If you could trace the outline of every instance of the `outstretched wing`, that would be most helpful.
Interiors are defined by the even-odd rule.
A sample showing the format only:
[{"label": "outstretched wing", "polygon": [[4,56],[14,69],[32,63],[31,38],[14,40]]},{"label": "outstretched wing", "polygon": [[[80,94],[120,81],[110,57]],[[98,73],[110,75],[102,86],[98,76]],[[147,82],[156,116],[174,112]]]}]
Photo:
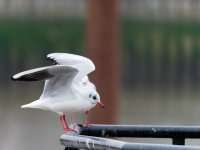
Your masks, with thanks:
[{"label": "outstretched wing", "polygon": [[38,68],[22,72],[15,75],[14,75],[12,79],[14,80],[21,81],[39,81],[46,80],[44,89],[41,98],[48,97],[56,95],[59,95],[59,93],[63,93],[65,90],[65,93],[71,89],[71,85],[74,78],[78,72],[78,70],[77,69],[70,66],[62,65],[54,65],[56,66],[51,66]]},{"label": "outstretched wing", "polygon": [[72,54],[64,53],[52,53],[47,55],[47,60],[51,61],[54,64],[62,65],[66,65],[71,66],[77,69],[78,70],[79,70],[78,74],[76,75],[75,80],[79,81],[83,80],[81,79],[86,76],[90,73],[95,70],[95,67],[92,61],[88,58],[81,56]]},{"label": "outstretched wing", "polygon": [[75,75],[79,72],[78,71],[77,69],[70,66],[62,65],[58,65],[56,66],[52,66],[42,67],[25,71],[21,72],[17,74],[12,77],[12,80],[17,81],[40,81],[50,79],[59,75],[66,75],[66,77],[69,73],[71,76],[72,72],[74,76]]}]

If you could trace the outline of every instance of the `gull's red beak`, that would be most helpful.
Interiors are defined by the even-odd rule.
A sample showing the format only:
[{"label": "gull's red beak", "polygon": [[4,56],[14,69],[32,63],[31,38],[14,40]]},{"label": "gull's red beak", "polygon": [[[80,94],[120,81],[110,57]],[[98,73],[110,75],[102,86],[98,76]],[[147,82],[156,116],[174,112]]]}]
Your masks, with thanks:
[{"label": "gull's red beak", "polygon": [[98,105],[104,109],[105,109],[104,103],[103,105],[101,102],[98,102]]}]

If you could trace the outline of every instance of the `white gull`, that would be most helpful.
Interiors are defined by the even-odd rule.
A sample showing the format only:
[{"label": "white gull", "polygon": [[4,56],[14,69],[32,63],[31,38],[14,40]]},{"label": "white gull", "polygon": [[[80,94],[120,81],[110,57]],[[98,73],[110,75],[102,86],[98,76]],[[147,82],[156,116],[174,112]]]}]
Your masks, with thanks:
[{"label": "white gull", "polygon": [[[104,105],[100,101],[100,97],[98,93],[94,84],[90,82],[87,75],[91,72],[95,70],[95,66],[91,60],[85,57],[77,55],[65,53],[53,53],[47,55],[47,59],[55,64],[53,66],[42,67],[25,71],[17,74],[12,77],[13,80],[20,81],[45,81],[45,84],[43,92],[39,99],[34,101],[31,103],[21,106],[21,108],[35,108],[52,111],[58,113],[60,116],[60,120],[62,124],[64,131],[69,131],[73,130],[68,125],[65,119],[65,114],[70,113],[81,112],[85,112],[87,116],[89,110],[94,107],[98,104],[104,108]],[[88,126],[87,117],[86,118],[85,126]]]}]

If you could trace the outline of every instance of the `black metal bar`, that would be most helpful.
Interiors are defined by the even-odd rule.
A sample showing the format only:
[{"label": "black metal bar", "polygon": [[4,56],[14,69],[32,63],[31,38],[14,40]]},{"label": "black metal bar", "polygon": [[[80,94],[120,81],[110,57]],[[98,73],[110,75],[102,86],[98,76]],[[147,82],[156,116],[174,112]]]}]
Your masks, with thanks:
[{"label": "black metal bar", "polygon": [[152,150],[150,149],[157,150],[196,150],[200,150],[200,147],[184,146],[178,146],[156,144],[152,144],[134,143],[129,143],[116,140],[109,139],[96,137],[86,136],[75,134],[63,134],[60,139],[62,145],[73,148],[82,149],[87,149],[94,150],[92,149],[99,150],[103,150],[101,149],[108,150]]},{"label": "black metal bar", "polygon": [[77,148],[67,147],[66,146],[64,150],[80,150]]},{"label": "black metal bar", "polygon": [[200,126],[163,126],[143,125],[111,125],[91,124],[91,125],[89,128],[80,126],[79,124],[79,134],[84,135],[94,136],[99,137],[143,137],[148,138],[146,137],[153,138],[170,138],[175,139],[176,142],[180,137],[180,139],[193,138],[200,138]]},{"label": "black metal bar", "polygon": [[185,145],[185,138],[173,138],[172,140],[172,144],[175,145]]}]

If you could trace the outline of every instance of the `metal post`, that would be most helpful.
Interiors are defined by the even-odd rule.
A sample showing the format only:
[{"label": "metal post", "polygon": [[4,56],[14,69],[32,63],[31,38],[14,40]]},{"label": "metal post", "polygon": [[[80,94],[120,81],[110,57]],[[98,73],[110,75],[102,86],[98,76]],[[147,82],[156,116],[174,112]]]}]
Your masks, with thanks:
[{"label": "metal post", "polygon": [[119,21],[118,6],[119,0],[87,0],[88,5],[87,20],[87,52],[90,58],[93,60],[96,67],[96,71],[91,75],[91,80],[94,82],[101,97],[101,101],[105,104],[106,108],[105,110],[97,109],[99,108],[93,109],[89,116],[90,122],[95,123],[108,123],[112,124],[118,122],[118,111],[119,89],[119,27],[118,29]]}]

